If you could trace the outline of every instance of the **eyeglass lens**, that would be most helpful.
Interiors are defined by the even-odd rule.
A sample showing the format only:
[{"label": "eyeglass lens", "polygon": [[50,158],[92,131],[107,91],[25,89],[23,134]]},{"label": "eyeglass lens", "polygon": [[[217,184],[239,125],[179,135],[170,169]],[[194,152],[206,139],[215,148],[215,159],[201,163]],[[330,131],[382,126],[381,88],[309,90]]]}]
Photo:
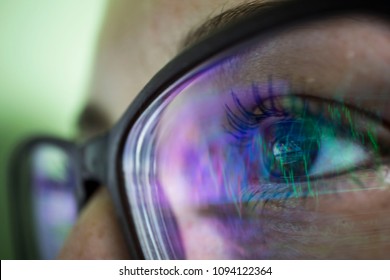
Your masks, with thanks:
[{"label": "eyeglass lens", "polygon": [[300,259],[388,258],[390,250],[390,177],[388,161],[390,142],[390,131],[386,123],[390,118],[388,107],[390,96],[390,27],[387,21],[370,15],[352,14],[310,21],[261,34],[212,58],[185,75],[165,91],[143,114],[129,133],[123,156],[123,166],[127,195],[143,250],[148,258],[229,259]]}]

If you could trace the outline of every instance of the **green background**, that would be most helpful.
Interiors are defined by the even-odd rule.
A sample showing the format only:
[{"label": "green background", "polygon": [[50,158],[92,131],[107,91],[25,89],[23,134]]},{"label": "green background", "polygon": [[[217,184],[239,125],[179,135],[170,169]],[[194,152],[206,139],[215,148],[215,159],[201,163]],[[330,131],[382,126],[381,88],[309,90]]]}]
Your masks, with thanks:
[{"label": "green background", "polygon": [[0,0],[0,127],[1,131],[0,150],[0,259],[14,258],[12,236],[10,228],[9,205],[13,202],[8,200],[7,172],[10,153],[18,142],[27,137],[38,134],[47,134],[70,138],[74,137],[76,119],[85,101],[88,84],[93,63],[94,51],[107,0]]}]

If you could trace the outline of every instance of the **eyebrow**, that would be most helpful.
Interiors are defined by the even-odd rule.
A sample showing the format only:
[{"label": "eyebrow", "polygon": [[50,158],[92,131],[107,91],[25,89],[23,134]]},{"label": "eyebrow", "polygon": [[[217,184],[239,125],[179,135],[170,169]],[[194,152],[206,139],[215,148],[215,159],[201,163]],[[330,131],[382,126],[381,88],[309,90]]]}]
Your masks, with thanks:
[{"label": "eyebrow", "polygon": [[256,13],[280,6],[278,7],[283,10],[284,6],[283,3],[292,2],[285,0],[256,0],[249,2],[243,3],[236,6],[225,11],[220,12],[219,14],[208,19],[204,22],[198,27],[188,32],[187,34],[181,42],[179,46],[179,50],[184,49],[193,45],[197,42],[209,36],[219,30],[229,25],[233,24],[243,18],[248,17]]}]

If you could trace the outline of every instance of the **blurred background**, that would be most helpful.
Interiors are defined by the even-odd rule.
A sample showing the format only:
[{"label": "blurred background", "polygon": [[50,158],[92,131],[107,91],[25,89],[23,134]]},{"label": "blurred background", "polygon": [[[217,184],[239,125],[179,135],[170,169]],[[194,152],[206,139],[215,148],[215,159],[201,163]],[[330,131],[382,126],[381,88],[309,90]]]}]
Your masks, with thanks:
[{"label": "blurred background", "polygon": [[85,101],[98,34],[108,0],[63,0],[59,1],[45,0],[0,0],[0,127],[1,131],[0,150],[0,259],[14,259],[14,247],[11,230],[11,224],[9,207],[12,202],[7,199],[8,195],[6,183],[9,157],[12,151],[19,142],[27,137],[39,134],[53,135],[71,139],[75,134],[75,127],[76,119]]}]

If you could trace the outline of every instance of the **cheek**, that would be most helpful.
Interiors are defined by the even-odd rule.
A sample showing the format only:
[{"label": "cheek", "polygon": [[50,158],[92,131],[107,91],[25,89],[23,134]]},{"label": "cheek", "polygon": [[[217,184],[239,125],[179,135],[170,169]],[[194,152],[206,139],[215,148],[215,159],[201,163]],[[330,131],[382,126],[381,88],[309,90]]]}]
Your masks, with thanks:
[{"label": "cheek", "polygon": [[78,221],[68,237],[68,238],[58,257],[60,259],[129,259],[129,255],[127,251],[125,241],[115,215],[112,203],[107,190],[102,187],[91,199],[84,209]]},{"label": "cheek", "polygon": [[207,219],[199,213],[199,208],[202,201],[202,195],[199,189],[211,187],[208,183],[201,179],[197,171],[198,165],[200,162],[198,155],[189,153],[188,146],[196,146],[196,128],[192,127],[188,127],[187,133],[181,137],[177,137],[168,142],[172,145],[172,149],[165,149],[172,152],[163,156],[165,162],[160,162],[161,169],[159,177],[170,208],[173,212],[182,238],[186,259],[222,259],[228,256],[224,250],[224,241],[218,232],[212,219]]},{"label": "cheek", "polygon": [[[368,172],[359,175],[362,184],[367,189],[359,189],[355,181],[348,180],[348,176],[339,183],[336,178],[329,184],[348,191],[330,194],[324,194],[303,199],[291,199],[282,206],[270,202],[263,210],[262,218],[269,222],[263,226],[263,231],[267,239],[267,246],[275,252],[283,252],[283,258],[304,258],[335,259],[388,259],[390,250],[390,206],[388,202],[390,198],[390,191],[389,184]],[[293,252],[288,248],[295,248]]]},{"label": "cheek", "polygon": [[[202,116],[200,112],[210,111],[205,109],[205,104],[201,102],[198,104],[195,102],[180,110],[171,111],[175,117],[170,118],[170,111],[166,111],[164,122],[168,126],[161,129],[160,142],[160,152],[158,156],[158,176],[170,207],[175,217],[182,240],[186,258],[189,259],[224,259],[230,257],[225,245],[226,241],[219,231],[215,219],[205,216],[199,211],[203,203],[210,198],[210,192],[204,191],[215,188],[211,179],[213,174],[209,167],[210,163],[208,158],[206,157],[208,148],[205,142],[205,134],[204,123],[202,127]],[[182,113],[177,117],[178,112]],[[208,116],[203,116],[204,120]],[[194,119],[194,115],[198,117]]]}]

